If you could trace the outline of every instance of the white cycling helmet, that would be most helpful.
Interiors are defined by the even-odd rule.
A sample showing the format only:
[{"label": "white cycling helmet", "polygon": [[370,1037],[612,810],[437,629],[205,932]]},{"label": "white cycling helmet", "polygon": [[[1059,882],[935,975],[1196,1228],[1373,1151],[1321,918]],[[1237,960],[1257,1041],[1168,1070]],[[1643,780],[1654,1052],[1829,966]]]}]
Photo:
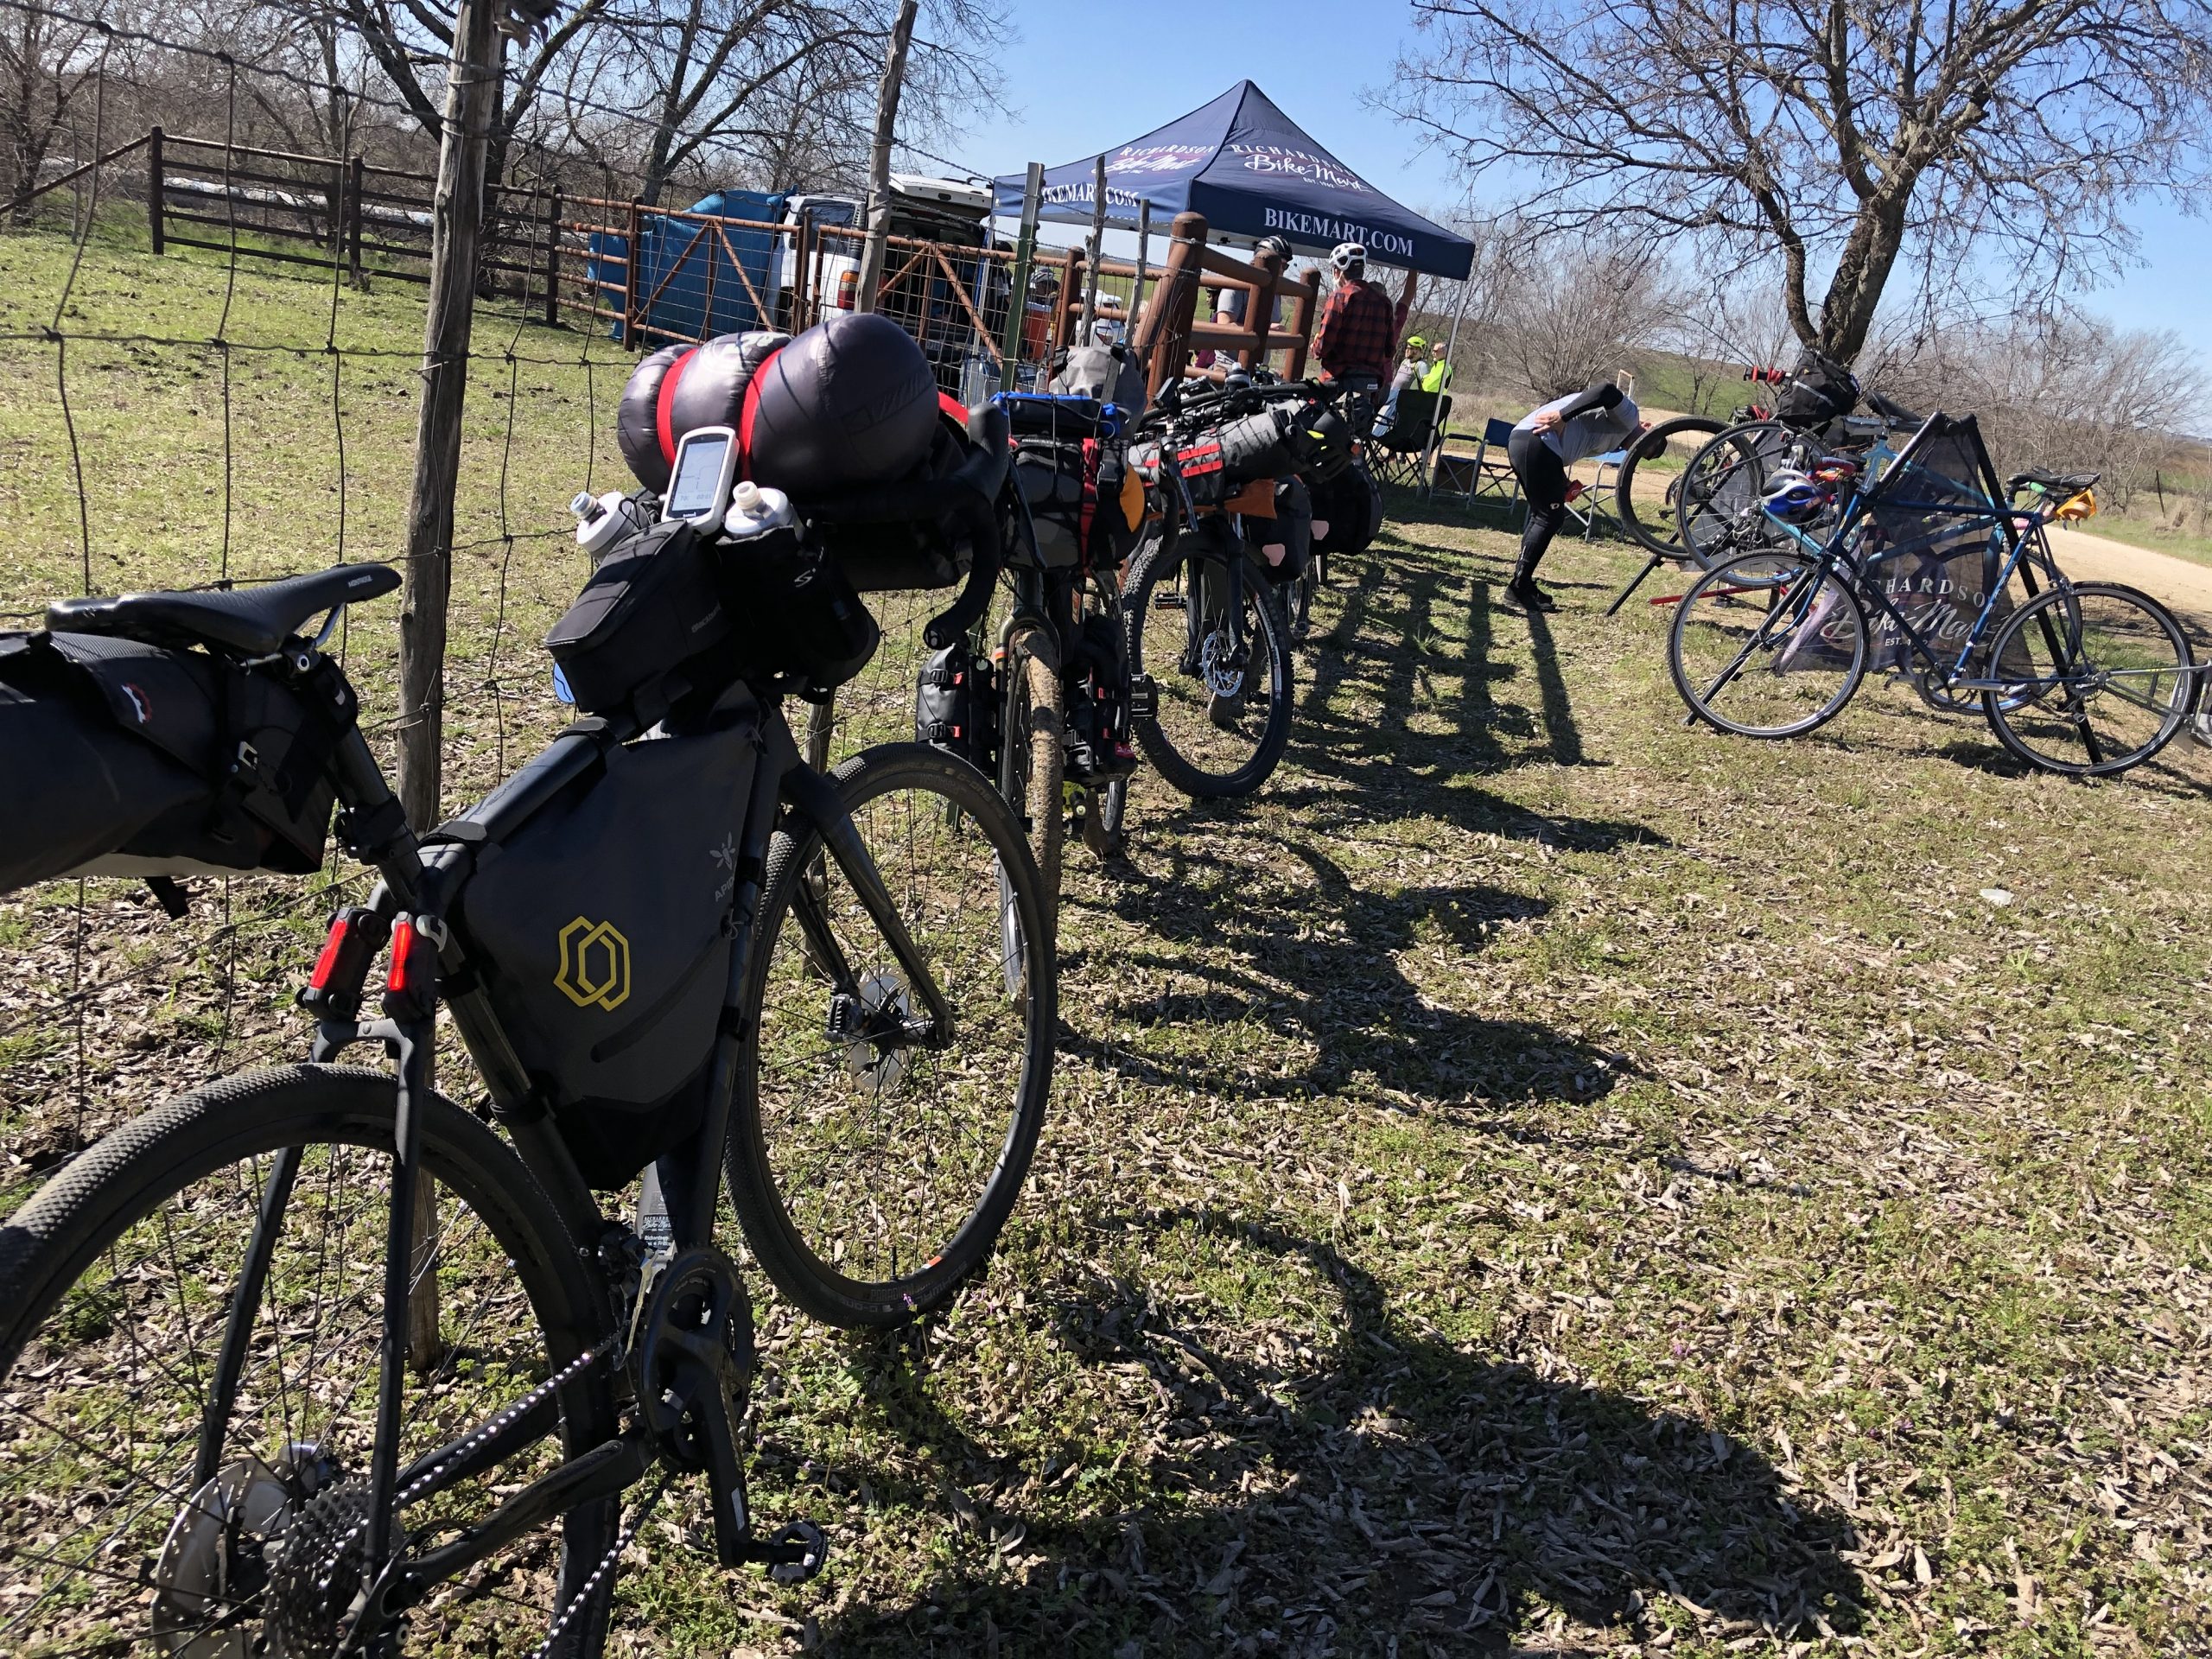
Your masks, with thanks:
[{"label": "white cycling helmet", "polygon": [[1363,268],[1367,256],[1364,245],[1357,243],[1349,242],[1337,245],[1330,257],[1331,265],[1339,272],[1345,272],[1356,268]]}]

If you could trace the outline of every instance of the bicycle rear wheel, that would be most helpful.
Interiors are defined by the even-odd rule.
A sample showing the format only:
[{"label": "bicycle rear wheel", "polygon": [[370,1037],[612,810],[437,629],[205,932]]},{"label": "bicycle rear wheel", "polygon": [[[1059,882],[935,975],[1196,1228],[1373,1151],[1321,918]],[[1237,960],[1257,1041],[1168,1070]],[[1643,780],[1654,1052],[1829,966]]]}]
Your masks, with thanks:
[{"label": "bicycle rear wheel", "polygon": [[1834,716],[1849,701],[1866,671],[1867,645],[1864,611],[1840,578],[1815,562],[1794,554],[1754,553],[1732,558],[1702,574],[1679,602],[1669,635],[1669,664],[1676,688],[1694,715],[1732,734],[1778,739],[1809,732]]},{"label": "bicycle rear wheel", "polygon": [[[733,1203],[747,1241],[766,1274],[803,1310],[830,1325],[896,1325],[944,1301],[988,1254],[1024,1184],[1046,1110],[1056,1027],[1056,984],[1048,908],[1035,863],[1014,815],[975,768],[920,744],[869,749],[839,767],[832,779],[914,943],[953,1011],[950,1028],[936,1045],[910,1034],[921,1013],[906,975],[843,869],[810,824],[777,836],[767,862],[726,1159]],[[836,975],[807,929],[825,930],[847,971]]]},{"label": "bicycle rear wheel", "polygon": [[1736,554],[1793,546],[1788,532],[1761,511],[1762,498],[1771,474],[1787,465],[1802,442],[1798,434],[1779,422],[1749,422],[1722,430],[1694,454],[1685,467],[1676,497],[1675,525],[1682,550],[1707,569]]},{"label": "bicycle rear wheel", "polygon": [[1246,558],[1241,543],[1200,527],[1140,550],[1130,572],[1126,607],[1132,675],[1153,675],[1155,714],[1136,723],[1138,743],[1167,782],[1188,796],[1201,798],[1244,796],[1257,791],[1274,770],[1287,743],[1292,696],[1288,621],[1282,595],[1249,560],[1241,573],[1241,652],[1228,624],[1228,560]]},{"label": "bicycle rear wheel", "polygon": [[1724,423],[1710,417],[1686,415],[1655,426],[1630,447],[1615,480],[1616,515],[1634,540],[1649,551],[1669,556],[1684,556],[1679,507],[1688,456],[1723,429]]},{"label": "bicycle rear wheel", "polygon": [[[48,1183],[0,1232],[0,1651],[225,1653],[330,1651],[358,1580],[377,1396],[396,1086],[383,1072],[302,1065],[230,1078],[155,1109],[99,1141]],[[493,1131],[441,1098],[423,1113],[423,1199],[434,1207],[416,1279],[434,1277],[442,1313],[442,1356],[406,1381],[398,1427],[400,1468],[513,1406],[608,1333],[597,1289],[536,1181]],[[569,1608],[555,1652],[599,1652],[614,1569],[615,1503],[602,1500],[527,1533],[410,1615],[412,1638],[457,1652],[525,1651],[544,1642]],[[583,1366],[550,1391],[559,1416],[484,1479],[528,1480],[614,1433],[609,1363]],[[494,1506],[482,1484],[467,1480],[400,1511],[394,1532],[418,1546]],[[604,1560],[607,1571],[588,1604],[579,1599]]]},{"label": "bicycle rear wheel", "polygon": [[2152,758],[2182,730],[2196,705],[2199,693],[2191,647],[2179,622],[2164,607],[2136,589],[2109,582],[2084,582],[2045,591],[2018,608],[1992,642],[1990,677],[2008,683],[1983,693],[1983,710],[1995,735],[2013,754],[2041,768],[2075,776],[2113,776]]}]

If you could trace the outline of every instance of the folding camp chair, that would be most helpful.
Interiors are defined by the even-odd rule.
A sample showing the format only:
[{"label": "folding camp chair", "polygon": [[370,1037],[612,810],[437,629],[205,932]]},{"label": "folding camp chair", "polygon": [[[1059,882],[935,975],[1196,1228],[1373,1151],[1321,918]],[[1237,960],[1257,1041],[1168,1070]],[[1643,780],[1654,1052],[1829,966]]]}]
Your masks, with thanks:
[{"label": "folding camp chair", "polygon": [[1600,454],[1594,458],[1597,469],[1596,477],[1579,498],[1568,503],[1567,510],[1581,526],[1584,540],[1592,537],[1596,521],[1600,516],[1618,517],[1609,491],[1617,481],[1628,456],[1625,448]]},{"label": "folding camp chair", "polygon": [[1448,421],[1452,399],[1440,393],[1408,389],[1398,393],[1393,423],[1387,430],[1371,438],[1367,449],[1370,467],[1377,482],[1415,486],[1423,483],[1423,460],[1440,425]]},{"label": "folding camp chair", "polygon": [[1492,494],[1511,505],[1519,502],[1519,480],[1506,456],[1514,425],[1509,421],[1495,417],[1488,419],[1474,454],[1440,453],[1435,464],[1434,487],[1459,495],[1470,507],[1481,494]]}]

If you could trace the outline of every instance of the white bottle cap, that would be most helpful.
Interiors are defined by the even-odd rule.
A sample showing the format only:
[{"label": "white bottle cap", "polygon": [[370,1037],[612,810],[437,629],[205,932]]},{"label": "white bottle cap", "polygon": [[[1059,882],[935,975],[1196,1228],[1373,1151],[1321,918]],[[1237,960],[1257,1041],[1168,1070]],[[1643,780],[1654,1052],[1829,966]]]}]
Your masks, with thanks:
[{"label": "white bottle cap", "polygon": [[750,518],[760,509],[762,493],[759,486],[750,480],[739,480],[733,492],[732,506],[738,514]]}]

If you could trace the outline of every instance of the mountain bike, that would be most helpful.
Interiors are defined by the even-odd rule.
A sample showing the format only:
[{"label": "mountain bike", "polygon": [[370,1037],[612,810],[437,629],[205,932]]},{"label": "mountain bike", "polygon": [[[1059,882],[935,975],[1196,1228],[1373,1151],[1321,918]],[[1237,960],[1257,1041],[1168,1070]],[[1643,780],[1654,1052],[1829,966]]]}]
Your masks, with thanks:
[{"label": "mountain bike", "polygon": [[[0,1649],[22,1655],[144,1648],[171,1654],[598,1653],[607,1641],[624,1554],[671,1481],[704,1475],[715,1558],[800,1580],[820,1569],[828,1545],[810,1522],[756,1530],[738,1440],[754,1365],[750,1302],[733,1255],[738,1238],[798,1306],[832,1324],[886,1327],[944,1302],[988,1255],[1025,1181],[1046,1107],[1057,1019],[1047,897],[1018,823],[973,770],[921,744],[877,747],[823,775],[802,760],[783,714],[785,680],[733,669],[661,712],[579,720],[476,809],[423,836],[412,832],[357,725],[343,670],[321,648],[344,606],[398,586],[389,568],[347,566],[247,590],[62,601],[48,613],[52,629],[210,652],[344,712],[327,765],[342,842],[381,878],[367,902],[340,910],[300,1001],[316,1022],[309,1060],[219,1081],[145,1114],[77,1155],[0,1229]],[[628,1216],[601,1208],[575,1151],[576,1128],[520,1056],[544,1046],[494,1005],[508,963],[472,944],[472,902],[517,849],[509,830],[617,767],[682,765],[689,742],[747,756],[728,821],[696,827],[718,879],[723,970],[710,981],[696,1122],[660,1151]],[[627,1021],[590,1052],[659,1039],[661,1010],[630,1001],[650,941],[586,916],[543,918],[560,995]],[[432,1086],[440,1012],[474,1060],[484,1097],[470,1110]],[[957,633],[988,600],[997,550],[979,542],[967,588],[932,630]],[[417,1289],[435,1285],[442,1323],[419,1328]],[[341,1063],[365,1045],[387,1067]]]},{"label": "mountain bike", "polygon": [[[1998,739],[2018,757],[2040,768],[2084,777],[2115,774],[2155,756],[2186,723],[2198,695],[2192,650],[2178,622],[2147,594],[2113,583],[2069,582],[2050,554],[2045,527],[2094,485],[2094,474],[2018,474],[2000,490],[1973,419],[1929,418],[1874,480],[1854,474],[1814,532],[1770,512],[1761,546],[1724,557],[1706,569],[1678,603],[1669,639],[1669,669],[1694,721],[1736,734],[1775,739],[1812,732],[1843,709],[1878,659],[1906,673],[1932,707],[1948,712],[1978,705]],[[1978,586],[1962,601],[1952,597],[1963,569]]]},{"label": "mountain bike", "polygon": [[1253,793],[1271,776],[1287,745],[1291,709],[1290,620],[1284,588],[1272,581],[1254,528],[1275,516],[1275,476],[1272,469],[1230,491],[1217,435],[1231,421],[1316,392],[1300,382],[1184,395],[1172,388],[1163,393],[1141,429],[1146,442],[1131,456],[1147,485],[1151,522],[1128,569],[1124,603],[1131,673],[1150,677],[1152,713],[1134,723],[1139,746],[1168,783],[1196,799],[1235,797]]}]

